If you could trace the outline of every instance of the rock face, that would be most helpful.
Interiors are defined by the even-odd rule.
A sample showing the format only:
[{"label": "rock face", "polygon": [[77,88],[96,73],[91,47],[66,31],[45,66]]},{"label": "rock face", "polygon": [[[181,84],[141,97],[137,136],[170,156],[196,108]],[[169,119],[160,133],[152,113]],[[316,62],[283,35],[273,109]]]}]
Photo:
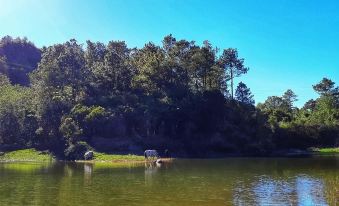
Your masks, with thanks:
[{"label": "rock face", "polygon": [[84,155],[84,159],[87,160],[92,160],[94,156],[94,155],[93,151],[87,151]]}]

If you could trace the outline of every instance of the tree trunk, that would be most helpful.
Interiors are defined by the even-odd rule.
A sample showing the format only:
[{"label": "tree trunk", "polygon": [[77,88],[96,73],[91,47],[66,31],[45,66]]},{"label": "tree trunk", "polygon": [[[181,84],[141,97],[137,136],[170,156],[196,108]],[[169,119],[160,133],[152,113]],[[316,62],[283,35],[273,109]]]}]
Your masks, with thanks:
[{"label": "tree trunk", "polygon": [[234,97],[233,83],[233,70],[231,67],[230,71],[231,75],[231,98],[233,101]]}]

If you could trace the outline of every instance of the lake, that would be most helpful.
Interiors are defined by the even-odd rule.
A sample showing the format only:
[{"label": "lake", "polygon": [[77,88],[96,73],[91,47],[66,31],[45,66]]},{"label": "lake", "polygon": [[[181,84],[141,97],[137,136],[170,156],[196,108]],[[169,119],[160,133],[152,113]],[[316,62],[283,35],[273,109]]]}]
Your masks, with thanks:
[{"label": "lake", "polygon": [[297,158],[242,158],[173,160],[173,162],[160,165],[148,164],[130,164],[116,165],[109,163],[98,163],[94,164],[82,163],[72,163],[58,162],[46,164],[30,163],[0,163],[0,205],[83,205],[87,206],[104,205],[145,205],[149,206],[170,205],[178,206],[185,205],[192,205],[196,206],[205,205],[211,206],[218,205],[339,205],[339,157],[331,156],[327,157]]}]

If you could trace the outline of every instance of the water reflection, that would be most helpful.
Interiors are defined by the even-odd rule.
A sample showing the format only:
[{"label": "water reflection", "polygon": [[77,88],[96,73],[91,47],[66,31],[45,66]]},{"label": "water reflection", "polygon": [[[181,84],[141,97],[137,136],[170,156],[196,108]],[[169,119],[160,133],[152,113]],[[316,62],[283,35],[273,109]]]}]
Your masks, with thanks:
[{"label": "water reflection", "polygon": [[85,163],[84,166],[84,177],[85,183],[86,185],[90,185],[91,183],[92,176],[93,170],[93,164],[89,163]]},{"label": "water reflection", "polygon": [[146,205],[150,206],[157,205],[170,205],[183,206],[195,204],[195,206],[206,205],[210,206],[217,205],[324,205],[339,205],[339,167],[337,159],[283,159],[229,158],[222,160],[179,160],[169,163],[158,164],[151,162],[133,165],[99,164],[75,163],[67,163],[59,162],[49,165],[25,164],[0,164],[0,205],[51,205],[51,201],[58,205]]},{"label": "water reflection", "polygon": [[324,182],[320,179],[304,175],[286,179],[273,178],[269,176],[260,176],[256,177],[251,181],[247,183],[241,182],[237,182],[234,191],[233,201],[234,205],[294,205],[309,206],[316,205],[320,206],[325,205],[329,205],[326,200]]},{"label": "water reflection", "polygon": [[298,200],[299,205],[328,205],[326,202],[324,191],[324,183],[322,180],[306,176],[300,176],[296,178],[296,188]]},{"label": "water reflection", "polygon": [[155,176],[158,171],[162,165],[156,162],[152,161],[148,161],[146,162],[145,163],[145,172],[144,170],[145,178],[145,185],[152,185],[154,176]]}]

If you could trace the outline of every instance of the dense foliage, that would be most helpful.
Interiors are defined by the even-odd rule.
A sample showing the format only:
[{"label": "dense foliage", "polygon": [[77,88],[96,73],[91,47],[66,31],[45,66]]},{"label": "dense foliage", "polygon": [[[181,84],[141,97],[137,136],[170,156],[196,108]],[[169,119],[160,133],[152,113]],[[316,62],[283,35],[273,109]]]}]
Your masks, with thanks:
[{"label": "dense foliage", "polygon": [[29,86],[29,79],[28,74],[36,68],[38,63],[41,58],[41,53],[40,49],[36,48],[33,43],[24,38],[23,39],[19,38],[14,39],[9,36],[4,36],[0,41],[0,73],[6,74],[9,78],[12,84],[19,84],[25,86]]},{"label": "dense foliage", "polygon": [[339,92],[334,82],[325,78],[313,88],[321,95],[318,99],[308,101],[302,109],[292,106],[297,97],[290,89],[280,97],[274,95],[255,108],[251,90],[241,81],[234,90],[234,78],[247,73],[249,68],[245,66],[244,59],[238,57],[238,50],[231,48],[220,51],[204,40],[202,47],[192,41],[176,40],[171,34],[164,38],[161,47],[151,42],[139,49],[128,48],[124,41],[112,41],[107,44],[88,41],[85,47],[74,40],[39,49],[25,39],[6,37],[0,41],[0,144],[4,147],[33,147],[51,150],[72,159],[81,157],[80,153],[91,147],[99,151],[141,153],[145,148],[169,149],[178,155],[207,156],[238,152],[265,153],[278,149],[291,148],[304,148],[312,146],[331,146],[338,144],[339,102]]}]

